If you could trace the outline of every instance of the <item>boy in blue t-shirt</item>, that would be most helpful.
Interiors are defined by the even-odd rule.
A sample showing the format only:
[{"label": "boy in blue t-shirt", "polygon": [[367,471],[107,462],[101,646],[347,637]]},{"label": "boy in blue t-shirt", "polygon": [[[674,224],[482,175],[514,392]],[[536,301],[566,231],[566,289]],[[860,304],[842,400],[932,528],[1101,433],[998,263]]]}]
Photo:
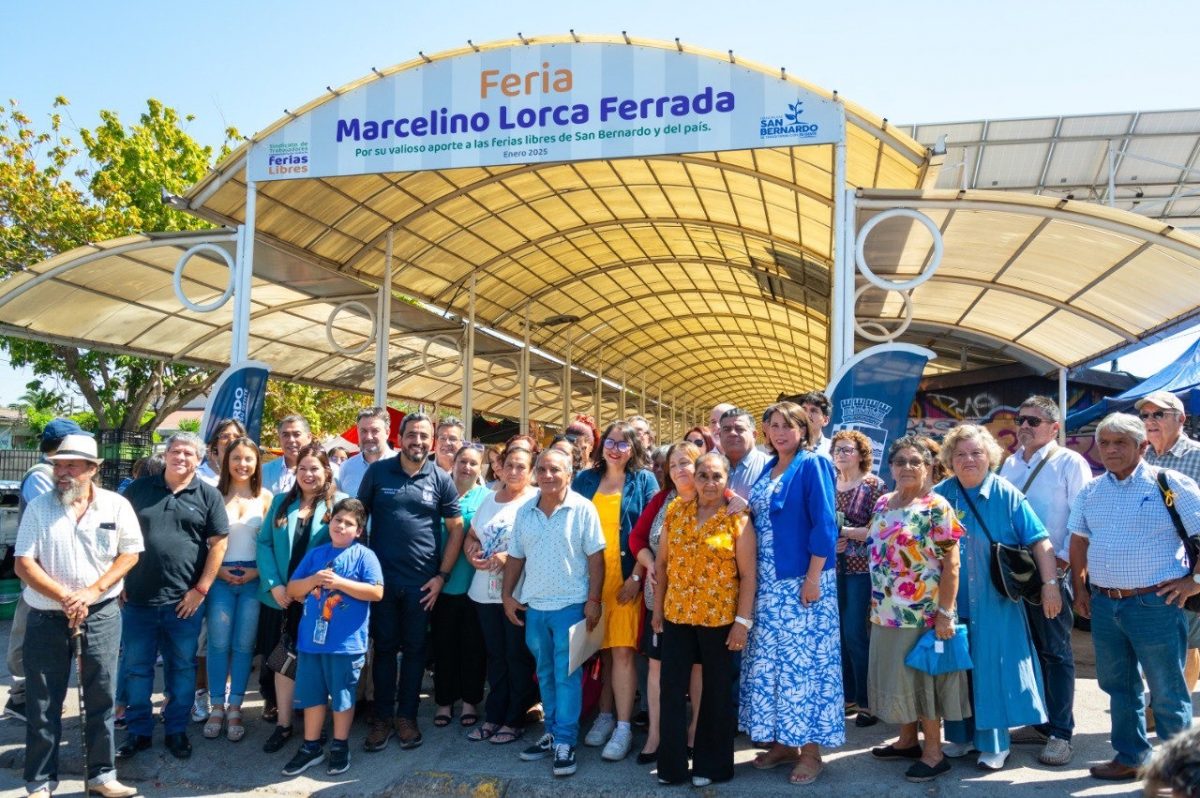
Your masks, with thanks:
[{"label": "boy in blue t-shirt", "polygon": [[331,542],[308,552],[287,584],[287,593],[292,599],[305,602],[297,639],[298,656],[294,699],[304,711],[304,744],[282,771],[283,775],[294,776],[323,761],[325,756],[320,737],[325,718],[326,702],[332,699],[333,733],[328,774],[340,774],[349,769],[348,739],[353,719],[356,688],[367,651],[369,603],[383,598],[383,572],[375,554],[356,540],[366,527],[366,512],[362,502],[348,497],[335,504],[328,528]]}]

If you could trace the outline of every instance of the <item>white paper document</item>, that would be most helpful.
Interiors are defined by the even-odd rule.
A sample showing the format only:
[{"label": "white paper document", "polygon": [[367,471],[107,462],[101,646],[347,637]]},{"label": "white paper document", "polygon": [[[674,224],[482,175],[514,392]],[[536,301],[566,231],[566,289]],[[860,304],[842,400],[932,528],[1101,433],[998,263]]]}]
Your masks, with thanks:
[{"label": "white paper document", "polygon": [[569,632],[569,664],[568,673],[573,673],[592,656],[600,650],[603,639],[605,625],[603,617],[590,634],[586,628],[587,620],[583,619],[570,627]]}]

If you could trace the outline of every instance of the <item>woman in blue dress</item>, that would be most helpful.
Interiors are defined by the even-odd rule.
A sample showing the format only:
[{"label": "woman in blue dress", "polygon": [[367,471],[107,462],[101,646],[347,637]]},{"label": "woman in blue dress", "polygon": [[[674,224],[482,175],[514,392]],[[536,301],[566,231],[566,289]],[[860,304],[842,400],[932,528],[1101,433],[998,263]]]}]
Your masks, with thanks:
[{"label": "woman in blue dress", "polygon": [[992,472],[999,466],[1002,451],[986,427],[964,423],[950,431],[944,440],[940,455],[952,475],[934,488],[951,503],[967,533],[960,539],[962,567],[957,602],[960,618],[968,623],[973,669],[971,675],[974,716],[966,721],[946,722],[947,756],[962,756],[976,748],[980,753],[978,765],[985,770],[1002,769],[1010,752],[1009,728],[1047,722],[1040,669],[1023,606],[998,592],[990,576],[991,542],[1030,547],[1043,579],[1041,607],[1049,619],[1062,611],[1054,555],[1046,530],[1019,490]]},{"label": "woman in blue dress", "polygon": [[766,770],[785,764],[792,765],[791,783],[812,784],[823,770],[820,748],[843,745],[845,736],[839,621],[836,590],[835,551],[838,534],[835,507],[835,474],[831,461],[810,451],[820,434],[799,404],[780,402],[765,413],[767,445],[775,455],[751,489],[750,504],[759,537],[755,613],[741,669],[739,725],[755,741],[769,741],[769,748],[754,759],[754,767]]}]

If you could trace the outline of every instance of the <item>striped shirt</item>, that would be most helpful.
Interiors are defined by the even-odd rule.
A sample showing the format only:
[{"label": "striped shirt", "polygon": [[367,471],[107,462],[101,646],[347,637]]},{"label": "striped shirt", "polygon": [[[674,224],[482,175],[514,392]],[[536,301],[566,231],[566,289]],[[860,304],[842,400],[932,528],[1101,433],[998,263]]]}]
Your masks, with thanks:
[{"label": "striped shirt", "polygon": [[[1082,487],[1073,504],[1068,524],[1071,533],[1089,540],[1087,555],[1088,574],[1093,585],[1106,588],[1132,589],[1153,586],[1188,574],[1183,544],[1176,532],[1157,482],[1158,469],[1140,460],[1133,472],[1121,481],[1109,471]],[[1174,491],[1176,507],[1190,535],[1200,534],[1200,489],[1191,478],[1173,472],[1167,476]]]},{"label": "striped shirt", "polygon": [[1189,477],[1194,481],[1200,482],[1200,444],[1181,433],[1175,444],[1160,456],[1152,446],[1148,448],[1144,456],[1145,461],[1152,465],[1177,471]]}]

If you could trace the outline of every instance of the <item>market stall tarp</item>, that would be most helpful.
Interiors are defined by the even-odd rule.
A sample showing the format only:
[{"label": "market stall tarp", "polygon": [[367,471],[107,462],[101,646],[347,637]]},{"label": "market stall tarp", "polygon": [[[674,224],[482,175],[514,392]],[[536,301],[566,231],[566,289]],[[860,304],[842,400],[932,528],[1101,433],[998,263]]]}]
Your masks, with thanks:
[{"label": "market stall tarp", "polygon": [[1153,392],[1163,390],[1171,392],[1180,398],[1188,415],[1194,415],[1200,412],[1200,337],[1181,356],[1157,373],[1122,393],[1102,400],[1091,406],[1068,414],[1066,424],[1068,430],[1075,430],[1114,412],[1130,412],[1136,400]]}]

